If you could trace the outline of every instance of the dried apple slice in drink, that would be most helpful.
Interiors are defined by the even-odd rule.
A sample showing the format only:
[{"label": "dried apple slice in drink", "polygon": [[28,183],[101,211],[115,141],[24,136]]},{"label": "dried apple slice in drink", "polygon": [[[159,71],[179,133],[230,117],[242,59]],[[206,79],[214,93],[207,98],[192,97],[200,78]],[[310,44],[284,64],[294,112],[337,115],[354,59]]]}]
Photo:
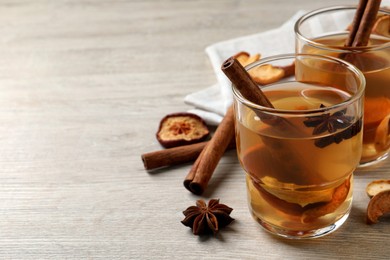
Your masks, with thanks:
[{"label": "dried apple slice in drink", "polygon": [[[305,205],[307,206],[303,207],[296,203],[291,203],[279,198],[268,192],[266,190],[263,185],[261,185],[254,180],[249,175],[247,180],[249,192],[258,192],[262,198],[274,208],[289,215],[296,216],[301,218],[302,223],[309,223],[315,221],[316,219],[336,211],[338,207],[340,207],[347,197],[347,196],[350,191],[350,178],[349,178],[336,188],[331,190],[331,197],[329,201],[325,202],[321,202]],[[255,201],[251,201],[251,206],[256,207]],[[311,196],[310,194],[306,194],[306,196]]]},{"label": "dried apple slice in drink", "polygon": [[390,147],[390,133],[389,129],[390,119],[390,114],[384,118],[379,125],[376,130],[375,135],[375,148],[377,152],[383,152],[389,149]]},{"label": "dried apple slice in drink", "polygon": [[363,139],[365,143],[374,143],[375,141],[376,129],[384,118],[390,114],[390,99],[386,97],[366,97],[364,101],[364,134]]},{"label": "dried apple slice in drink", "polygon": [[267,176],[261,179],[264,184],[263,189],[274,196],[284,201],[300,205],[302,207],[312,204],[320,202],[326,202],[331,201],[334,189],[323,190],[313,191],[314,190],[308,191],[303,191],[298,189],[301,187],[293,183],[282,183],[275,179],[269,176]]},{"label": "dried apple slice in drink", "polygon": [[345,182],[340,185],[335,189],[331,200],[323,205],[306,210],[302,216],[302,222],[304,223],[308,223],[313,221],[321,217],[331,213],[337,210],[337,208],[341,206],[343,204],[347,197],[350,191],[351,185],[351,178],[348,178]]},{"label": "dried apple slice in drink", "polygon": [[386,97],[366,97],[364,101],[364,126],[369,128],[374,127],[376,127],[386,116],[390,114],[390,99]]}]

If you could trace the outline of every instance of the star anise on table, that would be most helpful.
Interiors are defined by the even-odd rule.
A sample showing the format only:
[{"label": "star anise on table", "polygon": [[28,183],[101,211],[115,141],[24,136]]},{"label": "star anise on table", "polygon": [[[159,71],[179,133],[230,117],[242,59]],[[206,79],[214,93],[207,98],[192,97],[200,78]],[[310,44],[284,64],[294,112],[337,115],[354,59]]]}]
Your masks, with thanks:
[{"label": "star anise on table", "polygon": [[211,199],[207,206],[204,200],[196,200],[196,206],[191,206],[186,209],[183,213],[185,216],[184,220],[180,221],[186,226],[192,228],[194,235],[198,235],[210,233],[216,234],[219,230],[219,229],[224,227],[231,223],[234,219],[230,217],[230,213],[231,213],[233,209],[224,204],[220,204],[218,199]]}]

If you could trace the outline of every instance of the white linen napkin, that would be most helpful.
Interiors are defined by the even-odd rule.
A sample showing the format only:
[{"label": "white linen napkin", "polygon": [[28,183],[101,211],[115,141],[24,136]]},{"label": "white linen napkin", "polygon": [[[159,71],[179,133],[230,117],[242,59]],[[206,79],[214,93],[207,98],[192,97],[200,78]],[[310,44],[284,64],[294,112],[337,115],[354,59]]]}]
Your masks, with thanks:
[{"label": "white linen napkin", "polygon": [[213,125],[219,124],[228,108],[232,102],[232,97],[231,82],[220,69],[222,62],[231,56],[241,51],[245,51],[251,54],[260,53],[262,57],[285,53],[293,53],[295,47],[294,25],[297,19],[303,15],[306,11],[299,11],[278,28],[256,34],[241,37],[213,44],[206,48],[206,52],[209,57],[217,78],[218,83],[212,86],[190,94],[185,97],[184,102],[196,108],[188,111],[198,115],[204,119],[208,124]]}]

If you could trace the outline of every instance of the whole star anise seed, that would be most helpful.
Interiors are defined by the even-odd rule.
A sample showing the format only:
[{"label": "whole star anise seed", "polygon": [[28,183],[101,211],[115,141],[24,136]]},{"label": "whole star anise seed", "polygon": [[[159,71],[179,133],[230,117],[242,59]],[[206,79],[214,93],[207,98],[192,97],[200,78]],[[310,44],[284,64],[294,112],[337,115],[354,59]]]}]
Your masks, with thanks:
[{"label": "whole star anise seed", "polygon": [[[315,140],[315,145],[318,147],[323,148],[333,143],[339,144],[342,140],[351,138],[361,131],[361,121],[360,119],[353,124],[354,117],[345,115],[348,110],[344,109],[331,114],[329,113],[314,117],[308,117],[303,123],[308,127],[314,127],[313,131],[313,135],[318,135],[326,132],[333,133],[333,135],[325,136],[319,139]],[[344,129],[340,132],[336,133],[338,129]],[[321,104],[320,108],[325,108],[325,106]]]},{"label": "whole star anise seed", "polygon": [[185,225],[193,229],[193,234],[198,235],[210,233],[216,234],[219,230],[219,229],[224,227],[231,223],[234,219],[229,216],[233,209],[224,204],[220,204],[218,199],[211,199],[207,206],[204,200],[196,200],[196,206],[191,206],[182,212],[185,216],[184,220],[180,221]]},{"label": "whole star anise seed", "polygon": [[[327,131],[330,133],[334,133],[335,132],[339,129],[349,127],[353,119],[352,117],[348,116],[345,115],[346,111],[346,109],[342,109],[344,110],[338,111],[336,112],[331,115],[330,113],[324,114],[320,116],[314,117],[310,117],[305,120],[304,123],[307,127],[314,127],[313,131],[313,135],[317,135],[323,133]],[[320,108],[323,108],[326,107],[321,104]]]}]

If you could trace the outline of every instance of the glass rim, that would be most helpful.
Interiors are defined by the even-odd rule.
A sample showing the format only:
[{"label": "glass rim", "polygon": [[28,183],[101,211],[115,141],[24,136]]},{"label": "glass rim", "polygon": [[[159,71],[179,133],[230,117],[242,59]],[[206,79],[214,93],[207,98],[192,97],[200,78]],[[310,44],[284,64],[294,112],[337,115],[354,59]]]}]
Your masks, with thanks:
[{"label": "glass rim", "polygon": [[[294,59],[298,57],[310,57],[318,59],[326,60],[338,63],[347,68],[354,74],[359,82],[357,92],[352,94],[351,97],[346,100],[328,107],[314,109],[302,110],[295,110],[279,109],[267,107],[254,103],[244,98],[233,83],[232,88],[233,96],[240,102],[248,107],[252,109],[257,110],[271,114],[286,115],[308,115],[328,112],[330,110],[338,109],[338,108],[347,106],[361,98],[365,90],[366,81],[363,73],[353,65],[341,59],[333,57],[323,55],[313,54],[302,54],[288,53],[286,54],[275,55],[263,58],[244,67],[247,71],[257,66],[270,62],[279,60]],[[269,84],[272,86],[275,84]],[[267,85],[263,86],[267,88]]]},{"label": "glass rim", "polygon": [[[341,53],[346,52],[373,51],[381,50],[383,49],[390,48],[390,42],[385,43],[371,46],[353,47],[354,48],[348,47],[339,47],[335,48],[322,44],[310,39],[302,34],[299,28],[301,24],[305,22],[308,19],[316,15],[324,13],[331,11],[344,10],[356,10],[357,6],[355,5],[340,5],[336,6],[325,7],[313,10],[303,15],[295,22],[294,26],[294,30],[296,37],[310,45],[319,48],[326,50],[329,50],[333,52],[339,52]],[[378,11],[387,15],[390,15],[390,11],[388,11],[382,8]],[[347,30],[344,31],[347,32]]]}]

